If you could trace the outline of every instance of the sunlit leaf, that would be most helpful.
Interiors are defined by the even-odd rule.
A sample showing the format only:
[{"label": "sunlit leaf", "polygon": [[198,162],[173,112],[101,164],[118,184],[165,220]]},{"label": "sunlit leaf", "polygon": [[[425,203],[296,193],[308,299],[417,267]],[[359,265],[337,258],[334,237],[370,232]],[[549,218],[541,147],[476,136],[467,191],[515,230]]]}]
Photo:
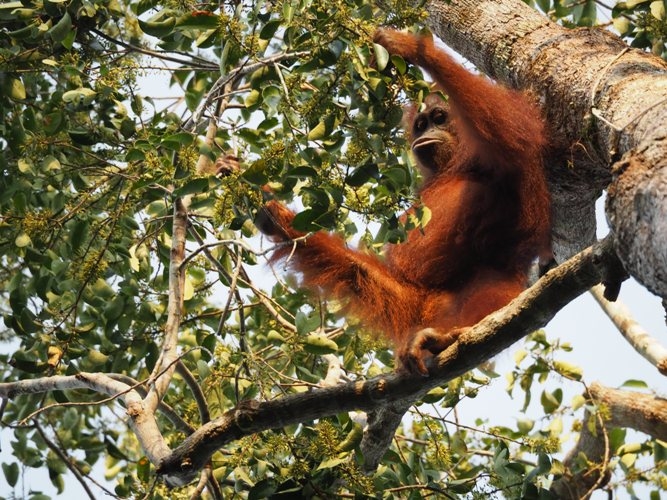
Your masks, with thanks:
[{"label": "sunlit leaf", "polygon": [[27,96],[25,88],[23,82],[18,78],[11,78],[9,84],[9,89],[8,94],[12,99],[19,100],[25,100]]},{"label": "sunlit leaf", "polygon": [[390,55],[388,51],[381,44],[374,43],[373,46],[374,51],[377,65],[378,69],[381,71],[385,69],[390,59]]},{"label": "sunlit leaf", "polygon": [[338,346],[335,341],[332,340],[321,334],[310,334],[303,341],[304,350],[313,354],[323,355],[324,354],[334,353],[338,351]]},{"label": "sunlit leaf", "polygon": [[97,93],[93,90],[89,88],[84,88],[82,87],[77,89],[66,92],[62,95],[62,100],[67,103],[71,103],[83,105],[91,104]]},{"label": "sunlit leaf", "polygon": [[564,361],[554,360],[554,367],[558,373],[567,378],[574,380],[581,380],[583,375],[583,371],[581,367],[575,365]]},{"label": "sunlit leaf", "polygon": [[20,233],[15,239],[15,245],[20,248],[26,247],[27,246],[31,244],[31,240],[29,236],[25,233]]}]

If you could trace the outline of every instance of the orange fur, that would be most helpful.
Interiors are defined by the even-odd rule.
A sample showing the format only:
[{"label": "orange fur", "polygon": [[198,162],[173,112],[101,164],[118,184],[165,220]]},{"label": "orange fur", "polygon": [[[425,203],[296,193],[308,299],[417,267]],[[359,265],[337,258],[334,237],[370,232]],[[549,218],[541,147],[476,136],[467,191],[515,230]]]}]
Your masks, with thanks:
[{"label": "orange fur", "polygon": [[[374,39],[390,51],[426,69],[449,97],[449,105],[429,104],[425,112],[414,113],[413,148],[427,179],[420,191],[421,202],[432,211],[431,222],[421,231],[411,231],[405,243],[387,246],[385,260],[349,248],[339,236],[323,233],[316,233],[297,243],[289,264],[302,275],[304,284],[329,296],[348,300],[346,314],[355,315],[371,329],[383,332],[394,342],[401,366],[408,371],[427,374],[426,359],[454,342],[461,328],[470,326],[509,302],[525,288],[529,267],[536,257],[550,255],[550,202],[540,157],[547,138],[539,112],[523,94],[493,83],[484,77],[471,74],[433,44],[432,39],[390,30],[379,30]],[[305,236],[292,228],[293,213],[275,200],[265,205],[260,229],[276,241],[286,241]],[[272,259],[282,259],[292,251],[287,245],[276,252]],[[434,138],[425,146],[418,141],[422,135]],[[420,118],[429,127],[421,130],[416,124]],[[447,116],[447,123],[442,123],[438,116]]]}]

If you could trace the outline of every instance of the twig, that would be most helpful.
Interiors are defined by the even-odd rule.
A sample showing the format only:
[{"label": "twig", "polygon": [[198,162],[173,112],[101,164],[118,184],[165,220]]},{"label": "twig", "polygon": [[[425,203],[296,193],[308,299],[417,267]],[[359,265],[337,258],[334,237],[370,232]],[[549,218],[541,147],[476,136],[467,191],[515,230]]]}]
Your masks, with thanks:
[{"label": "twig", "polygon": [[[121,46],[131,51],[139,53],[163,60],[185,65],[191,64],[200,71],[204,70],[213,71],[219,70],[218,65],[214,63],[201,58],[199,58],[188,55],[189,59],[188,60],[176,58],[165,54],[166,53],[151,50],[136,46],[118,39],[111,37],[104,33],[96,29],[89,30],[96,35],[110,42]],[[193,63],[193,59],[199,59],[202,63],[200,66]]]},{"label": "twig", "polygon": [[42,428],[37,422],[35,428],[48,447],[50,449],[57,455],[79,482],[90,499],[95,500],[95,495],[89,487],[84,477],[79,469],[61,449],[55,443],[51,441]]}]

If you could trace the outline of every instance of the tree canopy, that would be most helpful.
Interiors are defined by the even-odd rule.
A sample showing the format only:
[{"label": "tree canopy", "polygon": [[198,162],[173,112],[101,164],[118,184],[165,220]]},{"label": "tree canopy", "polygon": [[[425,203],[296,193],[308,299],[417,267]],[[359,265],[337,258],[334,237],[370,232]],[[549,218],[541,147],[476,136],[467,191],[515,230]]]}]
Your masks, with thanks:
[{"label": "tree canopy", "polygon": [[[272,244],[259,237],[253,223],[268,184],[277,198],[301,207],[294,223],[301,231],[333,230],[372,252],[429,223],[427,208],[401,222],[418,182],[401,128],[403,106],[424,99],[430,87],[421,71],[371,43],[376,26],[422,30],[430,11],[408,0],[225,0],[221,2],[106,0],[15,0],[0,4],[0,281],[2,400],[2,468],[9,498],[45,498],[50,494],[83,490],[91,499],[107,494],[121,498],[262,497],[289,492],[307,496],[457,497],[461,495],[550,498],[559,477],[597,470],[588,488],[651,492],[656,498],[667,489],[667,410],[645,391],[634,394],[633,405],[646,404],[660,430],[613,417],[623,395],[583,378],[581,368],[560,359],[572,346],[539,329],[527,337],[506,374],[483,362],[494,353],[470,340],[471,356],[445,384],[432,384],[388,375],[394,364],[390,345],[336,314],[342,305],[299,289],[297,279],[265,261]],[[609,25],[634,47],[665,57],[665,1],[631,1],[601,10],[597,1],[528,1],[563,27]],[[457,403],[475,397],[493,385],[521,400],[524,410],[539,401],[540,418],[517,413],[515,425],[495,424],[492,411],[471,422],[458,419]],[[579,255],[538,289],[557,297],[560,284],[579,269],[591,270],[579,286],[586,289],[600,281],[599,260],[617,266],[607,242]],[[407,409],[408,413],[374,464],[362,442],[365,426],[389,417],[397,427]],[[566,459],[570,432],[604,436],[601,458],[586,451]],[[29,481],[32,469],[46,470],[52,487]],[[218,171],[226,154],[236,156],[240,165]],[[577,396],[567,401],[559,384],[574,384]],[[201,452],[203,463],[195,468],[191,454]],[[629,387],[646,388],[642,381],[630,380]],[[624,427],[644,431],[638,438]],[[541,326],[541,315],[527,324]]]}]

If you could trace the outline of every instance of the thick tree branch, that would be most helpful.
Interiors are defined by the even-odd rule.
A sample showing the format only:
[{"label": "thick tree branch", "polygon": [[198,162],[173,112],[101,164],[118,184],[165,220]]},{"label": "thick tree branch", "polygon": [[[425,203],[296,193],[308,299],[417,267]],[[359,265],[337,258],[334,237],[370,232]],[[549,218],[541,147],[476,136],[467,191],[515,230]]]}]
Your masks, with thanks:
[{"label": "thick tree branch", "polygon": [[589,388],[589,397],[594,402],[605,406],[609,411],[610,419],[604,423],[609,427],[632,428],[662,441],[667,441],[667,400],[657,396],[630,391],[615,389],[606,387],[599,383],[593,383]]},{"label": "thick tree branch", "polygon": [[[573,448],[564,460],[566,473],[553,484],[551,489],[559,498],[568,499],[587,498],[593,490],[605,484],[608,480],[607,466],[611,453],[607,437],[609,430],[613,428],[631,428],[661,440],[667,440],[667,401],[661,398],[646,394],[609,388],[595,382],[588,389],[588,398],[595,404],[604,408],[603,412],[593,413],[586,411],[577,445]],[[609,416],[603,419],[601,415]]]},{"label": "thick tree branch", "polygon": [[107,375],[98,373],[81,373],[71,376],[55,376],[12,382],[0,383],[0,398],[7,399],[15,397],[21,394],[29,394],[76,389],[89,389],[102,394],[106,394],[113,398],[119,398],[124,404],[129,420],[129,424],[150,461],[155,464],[171,453],[158,427],[154,412],[146,409],[143,399],[138,391],[124,383],[114,379]]},{"label": "thick tree branch", "polygon": [[368,413],[368,427],[365,429],[360,448],[364,457],[364,462],[363,467],[365,471],[372,472],[377,468],[395,436],[396,431],[412,402],[407,400],[391,404],[380,405],[378,408]]},{"label": "thick tree branch", "polygon": [[[352,410],[374,411],[392,406],[394,410],[375,414],[371,428],[379,429],[390,424],[395,428],[397,408],[406,408],[431,389],[462,374],[488,359],[532,331],[543,326],[565,305],[595,284],[605,280],[607,275],[615,273],[619,265],[610,240],[604,240],[551,271],[506,307],[486,318],[463,334],[457,342],[439,356],[428,378],[393,374],[333,387],[324,388],[269,401],[245,401],[218,418],[203,426],[190,436],[167,458],[159,464],[158,471],[172,487],[191,481],[213,453],[226,444],[243,436]],[[367,442],[381,440],[388,447],[388,441],[379,434],[366,437]],[[378,446],[366,446],[375,452],[369,463],[381,454]]]}]

